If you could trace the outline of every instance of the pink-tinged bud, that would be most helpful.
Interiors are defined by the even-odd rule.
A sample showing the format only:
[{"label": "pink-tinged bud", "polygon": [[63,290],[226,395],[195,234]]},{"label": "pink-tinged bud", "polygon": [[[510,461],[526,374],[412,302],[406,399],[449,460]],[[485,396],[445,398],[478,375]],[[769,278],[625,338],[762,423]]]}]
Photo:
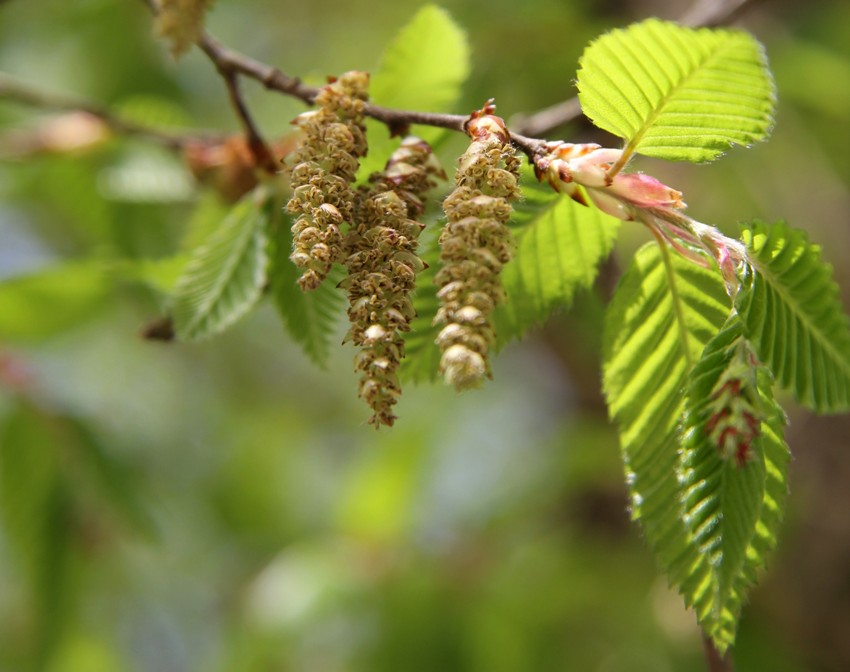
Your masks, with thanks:
[{"label": "pink-tinged bud", "polygon": [[622,199],[638,207],[645,208],[665,208],[684,209],[685,205],[682,200],[682,193],[665,185],[655,178],[641,173],[634,173],[624,174],[615,175],[611,184],[606,191],[614,196]]},{"label": "pink-tinged bud", "polygon": [[510,134],[504,121],[499,117],[493,114],[496,108],[491,99],[482,109],[472,112],[469,120],[466,124],[465,129],[472,140],[477,141],[496,141],[507,144],[510,140]]}]

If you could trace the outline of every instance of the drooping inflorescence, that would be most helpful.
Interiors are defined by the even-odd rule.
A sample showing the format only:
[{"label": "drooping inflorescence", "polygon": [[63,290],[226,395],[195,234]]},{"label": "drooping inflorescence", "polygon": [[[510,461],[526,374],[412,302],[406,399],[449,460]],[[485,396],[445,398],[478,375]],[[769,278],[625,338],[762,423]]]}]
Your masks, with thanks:
[{"label": "drooping inflorescence", "polygon": [[365,155],[367,149],[363,116],[369,78],[367,73],[352,70],[321,89],[315,101],[319,108],[299,115],[294,122],[305,134],[295,157],[295,165],[291,174],[292,196],[287,205],[288,212],[298,216],[292,226],[293,238],[292,260],[301,271],[299,284],[304,291],[315,289],[324,279],[334,263],[345,259],[343,227],[352,221],[356,196],[352,186],[359,164],[359,158]]},{"label": "drooping inflorescence", "polygon": [[411,295],[415,286],[415,276],[425,266],[417,255],[418,238],[424,226],[414,218],[424,211],[423,197],[433,185],[432,177],[445,175],[427,143],[410,136],[390,158],[383,173],[373,177],[374,185],[359,204],[353,225],[346,238],[348,276],[340,285],[347,289],[349,304],[348,315],[351,325],[348,337],[360,350],[355,358],[355,369],[360,373],[359,394],[371,407],[373,414],[369,422],[376,426],[393,424],[395,417],[392,411],[400,392],[397,370],[404,353],[402,333],[410,330],[410,323],[415,314]]},{"label": "drooping inflorescence", "polygon": [[440,304],[434,323],[443,326],[436,339],[441,351],[440,370],[446,382],[460,391],[478,386],[490,375],[489,354],[495,343],[495,333],[490,320],[491,311],[506,298],[500,279],[502,269],[512,256],[514,242],[507,224],[512,212],[511,202],[520,197],[519,178],[520,160],[512,146],[504,120],[492,114],[495,107],[490,104],[473,114],[466,128],[473,142],[459,160],[455,179],[456,187],[442,205],[448,221],[440,237],[442,267],[437,276]]}]

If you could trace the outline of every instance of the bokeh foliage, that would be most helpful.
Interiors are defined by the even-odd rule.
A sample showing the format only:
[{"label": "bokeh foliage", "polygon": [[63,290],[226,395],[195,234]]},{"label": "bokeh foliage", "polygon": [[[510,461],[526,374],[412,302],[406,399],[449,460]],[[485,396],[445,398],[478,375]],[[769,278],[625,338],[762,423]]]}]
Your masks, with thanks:
[{"label": "bokeh foliage", "polygon": [[[347,350],[331,347],[324,372],[308,361],[267,306],[212,344],[170,346],[143,342],[136,334],[159,310],[178,273],[171,260],[204,237],[222,210],[169,152],[138,141],[114,140],[87,155],[35,156],[0,164],[0,504],[0,668],[54,670],[524,670],[528,669],[693,670],[703,664],[695,624],[660,580],[645,544],[628,524],[616,438],[599,405],[599,350],[605,287],[578,294],[574,311],[502,353],[492,385],[471,396],[425,385],[406,389],[396,429],[378,434],[364,424]],[[659,166],[658,177],[684,191],[694,217],[732,229],[736,218],[786,219],[811,232],[847,289],[850,152],[850,51],[844,33],[850,10],[841,0],[820,3],[817,13],[774,2],[749,15],[749,27],[767,46],[780,97],[778,124],[771,142],[753,151],[732,153],[717,167]],[[187,127],[237,129],[221,80],[197,51],[175,63],[153,37],[143,3],[114,0],[22,2],[0,3],[0,62],[4,71],[40,87],[91,97],[145,123],[176,129]],[[441,3],[470,36],[472,74],[454,111],[467,112],[492,95],[507,118],[566,98],[584,45],[603,30],[642,17],[642,4],[544,0],[490,3],[487,10],[459,1]],[[420,3],[292,2],[217,0],[208,27],[228,44],[311,81],[352,68],[370,69]],[[780,586],[767,580],[744,619],[736,653],[741,669],[840,670],[850,665],[847,648],[787,617]],[[285,134],[302,105],[246,85],[249,103],[270,138]],[[31,129],[48,115],[0,100],[1,136]],[[792,472],[792,508],[800,525],[822,517],[808,508],[806,471]],[[625,226],[614,258],[623,264],[646,234]],[[799,528],[780,541],[778,571],[793,564]],[[831,611],[810,603],[809,620],[848,617],[830,601]],[[439,149],[449,165],[462,140],[451,136]],[[817,441],[802,433],[790,445],[815,452]],[[586,129],[575,125],[561,137],[585,140]],[[800,415],[791,426],[813,427]],[[658,9],[671,18],[680,6]]]}]

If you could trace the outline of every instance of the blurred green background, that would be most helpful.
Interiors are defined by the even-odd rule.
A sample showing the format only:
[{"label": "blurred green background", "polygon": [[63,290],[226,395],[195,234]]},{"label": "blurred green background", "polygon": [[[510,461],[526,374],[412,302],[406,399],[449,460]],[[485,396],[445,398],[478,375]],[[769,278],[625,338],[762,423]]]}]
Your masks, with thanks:
[{"label": "blurred green background", "polygon": [[[694,620],[669,589],[628,516],[615,432],[608,424],[598,387],[601,316],[612,281],[646,234],[627,226],[603,283],[524,342],[507,347],[495,363],[494,380],[479,392],[460,395],[439,385],[407,386],[393,430],[373,431],[357,394],[349,347],[337,347],[325,371],[314,367],[287,336],[268,304],[223,336],[200,346],[143,341],[139,331],[161,313],[170,266],[130,260],[167,258],[205,230],[203,211],[218,208],[170,152],[139,140],[113,140],[87,153],[20,152],[21,142],[52,114],[0,99],[0,549],[0,672],[36,669],[57,672],[232,670],[315,672],[586,670],[604,672],[670,672],[706,669]],[[734,232],[737,220],[786,218],[818,240],[850,299],[850,3],[844,0],[798,3],[765,0],[740,20],[765,43],[776,78],[780,102],[774,136],[766,145],[733,152],[712,167],[641,161],[637,166],[685,192],[692,216]],[[745,612],[735,656],[739,670],[842,672],[850,669],[850,428],[847,418],[815,418],[789,404],[792,463],[788,520],[775,558]],[[222,81],[197,49],[176,63],[153,35],[144,3],[130,0],[0,0],[0,70],[37,88],[90,98],[141,122],[162,127],[238,130]],[[466,112],[495,96],[502,116],[515,118],[571,96],[577,60],[587,41],[606,29],[653,15],[674,19],[689,4],[648,0],[495,0],[486,4],[448,0],[442,4],[468,33],[474,70],[456,112]],[[411,18],[422,2],[217,0],[207,26],[222,42],[311,82],[348,69],[372,69],[395,32]],[[246,98],[267,137],[280,137],[303,106],[246,81]],[[552,137],[585,140],[589,130],[577,124]],[[444,147],[446,166],[459,145]]]}]

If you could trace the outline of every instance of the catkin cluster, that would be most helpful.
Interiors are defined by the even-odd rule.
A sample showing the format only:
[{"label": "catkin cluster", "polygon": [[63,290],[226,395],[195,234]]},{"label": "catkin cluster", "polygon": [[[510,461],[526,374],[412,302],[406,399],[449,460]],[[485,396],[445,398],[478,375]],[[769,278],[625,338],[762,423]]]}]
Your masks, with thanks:
[{"label": "catkin cluster", "polygon": [[403,333],[410,330],[410,322],[415,314],[411,295],[415,285],[415,275],[425,266],[417,255],[418,237],[424,226],[414,218],[424,210],[423,197],[432,184],[432,176],[445,176],[428,144],[416,138],[407,138],[388,161],[385,171],[373,179],[374,185],[361,202],[346,240],[348,277],[340,284],[348,291],[350,330],[348,336],[359,349],[355,359],[355,369],[360,373],[359,394],[369,405],[374,413],[368,422],[376,426],[392,425],[395,419],[392,410],[401,391],[396,371],[404,354]]},{"label": "catkin cluster", "polygon": [[492,115],[493,107],[487,106],[474,114],[466,128],[473,142],[459,160],[454,191],[444,200],[443,207],[448,221],[440,237],[442,267],[435,279],[441,288],[438,293],[440,304],[434,323],[443,326],[436,340],[441,352],[440,370],[446,382],[461,390],[477,387],[490,375],[489,353],[495,342],[495,333],[490,321],[492,310],[506,298],[500,279],[501,268],[512,258],[513,239],[507,224],[512,212],[511,202],[520,196],[518,172],[520,161],[511,145],[509,133],[502,119]]},{"label": "catkin cluster", "polygon": [[363,122],[363,111],[367,97],[368,73],[354,71],[345,74],[322,88],[315,101],[318,109],[301,114],[292,122],[304,132],[303,140],[295,156],[295,165],[291,174],[292,196],[287,205],[288,212],[298,216],[293,225],[293,251],[290,258],[301,271],[298,283],[304,291],[315,289],[323,281],[334,263],[345,260],[343,224],[352,221],[356,196],[351,184],[359,167],[359,158],[365,155],[367,147]]}]

